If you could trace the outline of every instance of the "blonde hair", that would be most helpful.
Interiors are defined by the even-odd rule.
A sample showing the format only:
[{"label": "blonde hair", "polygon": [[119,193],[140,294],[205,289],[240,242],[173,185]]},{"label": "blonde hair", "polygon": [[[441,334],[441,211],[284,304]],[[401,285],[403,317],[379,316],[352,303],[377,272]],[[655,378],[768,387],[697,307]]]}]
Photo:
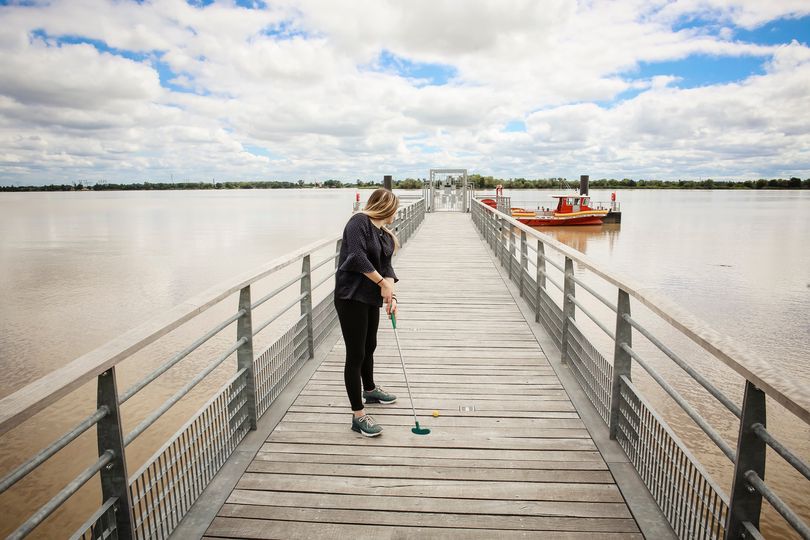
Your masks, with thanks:
[{"label": "blonde hair", "polygon": [[[398,197],[388,190],[383,188],[379,188],[374,191],[369,198],[362,212],[375,220],[386,220],[395,214],[399,206],[399,201]],[[384,224],[381,228],[392,237],[396,251],[400,246],[399,241],[393,233]]]}]

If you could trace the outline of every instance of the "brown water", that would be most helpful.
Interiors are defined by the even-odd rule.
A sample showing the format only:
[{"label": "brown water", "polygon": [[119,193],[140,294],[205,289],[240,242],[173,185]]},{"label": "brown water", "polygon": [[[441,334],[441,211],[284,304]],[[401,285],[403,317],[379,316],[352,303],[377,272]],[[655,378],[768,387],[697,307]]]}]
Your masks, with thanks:
[{"label": "brown water", "polygon": [[[214,284],[320,238],[339,233],[350,212],[355,190],[247,190],[210,192],[62,193],[0,194],[0,383],[0,395],[5,395]],[[751,355],[769,359],[806,386],[810,380],[810,192],[630,191],[618,193],[623,211],[623,224],[551,230],[558,239],[665,295],[727,335]],[[0,438],[0,475],[52,440],[90,412],[96,391],[88,386]],[[32,500],[41,504],[90,462],[56,457],[43,470],[0,497],[2,515],[20,515],[19,519],[2,518],[0,534],[8,534],[30,510]],[[729,466],[697,428],[652,384],[641,377],[637,380],[683,438],[692,446],[724,489],[728,490]],[[191,395],[130,448],[130,473],[234,370],[227,367]],[[657,366],[735,446],[735,421],[668,362],[656,358]],[[91,484],[48,521],[34,537],[62,536],[77,527],[101,499]],[[769,428],[810,462],[810,429],[769,403]],[[779,492],[810,520],[810,485],[769,457],[767,481],[792,489]],[[684,344],[688,359],[735,400],[741,398],[741,378]],[[130,428],[177,386],[156,382],[154,392],[128,402],[125,421]],[[166,358],[162,349],[147,351],[123,365],[120,377],[130,383]],[[550,191],[518,191],[511,193],[515,206],[548,206]],[[768,512],[765,523],[773,537],[782,536],[785,528]],[[76,450],[94,451],[94,435],[91,431],[76,443]],[[596,192],[593,199],[608,199],[610,194]],[[182,334],[169,344],[186,343]],[[192,358],[188,371],[202,364]]]}]

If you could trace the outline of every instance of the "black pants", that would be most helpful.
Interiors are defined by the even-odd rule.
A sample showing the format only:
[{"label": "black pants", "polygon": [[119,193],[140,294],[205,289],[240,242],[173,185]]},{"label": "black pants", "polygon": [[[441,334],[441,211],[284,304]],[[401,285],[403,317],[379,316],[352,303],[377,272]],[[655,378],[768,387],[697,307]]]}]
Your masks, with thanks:
[{"label": "black pants", "polygon": [[379,307],[357,301],[335,298],[335,304],[346,348],[346,358],[344,370],[344,380],[352,411],[363,410],[362,390],[371,391],[375,386],[373,375],[373,354],[376,348],[380,311]]}]

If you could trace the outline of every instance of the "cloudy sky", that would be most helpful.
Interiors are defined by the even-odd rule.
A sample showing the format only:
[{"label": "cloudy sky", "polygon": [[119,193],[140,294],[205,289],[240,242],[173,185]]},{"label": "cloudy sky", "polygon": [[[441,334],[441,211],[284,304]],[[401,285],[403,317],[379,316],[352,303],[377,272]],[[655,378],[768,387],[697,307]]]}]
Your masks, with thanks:
[{"label": "cloudy sky", "polygon": [[430,167],[464,167],[481,174],[508,177],[620,177],[660,179],[810,177],[810,3],[806,0],[356,0],[208,1],[52,0],[0,1],[0,183],[176,181],[278,179],[425,177]]}]

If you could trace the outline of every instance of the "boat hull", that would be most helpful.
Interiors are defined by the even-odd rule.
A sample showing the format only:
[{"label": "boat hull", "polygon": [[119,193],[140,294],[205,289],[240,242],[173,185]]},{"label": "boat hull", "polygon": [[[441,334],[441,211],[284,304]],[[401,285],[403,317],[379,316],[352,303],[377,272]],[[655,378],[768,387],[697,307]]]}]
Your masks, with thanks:
[{"label": "boat hull", "polygon": [[569,217],[561,216],[546,216],[524,217],[517,217],[516,219],[525,225],[532,227],[555,226],[593,225],[601,225],[603,222],[604,214],[596,215],[573,216]]}]

